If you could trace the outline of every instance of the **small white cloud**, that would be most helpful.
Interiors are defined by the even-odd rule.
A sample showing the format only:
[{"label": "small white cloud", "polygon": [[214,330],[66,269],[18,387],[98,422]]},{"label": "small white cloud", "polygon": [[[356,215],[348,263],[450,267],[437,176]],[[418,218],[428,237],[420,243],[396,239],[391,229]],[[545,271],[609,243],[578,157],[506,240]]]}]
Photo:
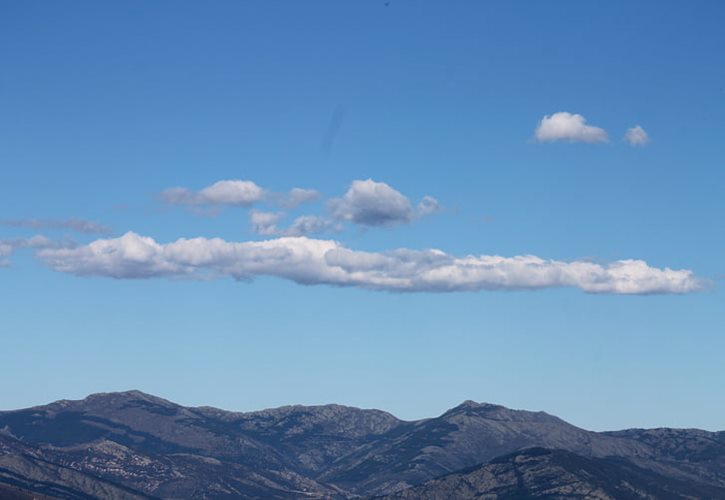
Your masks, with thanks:
[{"label": "small white cloud", "polygon": [[646,145],[649,141],[649,137],[647,133],[640,125],[636,125],[636,126],[628,129],[625,134],[624,138],[626,142],[633,146],[642,146]]},{"label": "small white cloud", "polygon": [[350,187],[343,197],[329,200],[328,207],[333,216],[341,220],[347,221],[366,226],[390,226],[410,222],[413,217],[413,210],[409,199],[385,183],[368,180],[354,180]]},{"label": "small white cloud", "polygon": [[54,270],[81,276],[102,276],[122,279],[164,277],[185,277],[199,279],[230,277],[240,280],[249,280],[258,276],[273,276],[304,284],[324,284],[396,292],[436,292],[539,289],[565,287],[575,287],[590,293],[635,294],[679,294],[701,290],[706,284],[691,271],[655,268],[640,260],[621,260],[605,265],[582,261],[566,261],[547,260],[534,256],[503,257],[495,255],[473,255],[458,257],[436,250],[399,249],[385,252],[366,252],[351,250],[332,240],[311,239],[304,237],[285,237],[264,241],[230,242],[217,238],[180,239],[167,245],[130,232],[119,238],[97,240],[87,245],[71,248],[46,248],[38,251],[37,256]]},{"label": "small white cloud", "polygon": [[415,211],[408,198],[384,182],[377,182],[370,179],[353,181],[347,192],[340,198],[331,199],[328,203],[328,209],[334,218],[365,226],[392,226],[411,222],[417,216],[427,215],[439,210],[440,206],[434,198],[426,196]]},{"label": "small white cloud", "polygon": [[438,200],[430,196],[426,195],[419,203],[417,207],[417,214],[420,216],[424,216],[429,215],[440,212],[443,208],[438,201]]},{"label": "small white cloud", "polygon": [[221,180],[201,190],[200,195],[205,202],[210,204],[235,205],[248,206],[263,199],[264,193],[263,189],[251,181],[237,180]]},{"label": "small white cloud", "polygon": [[219,181],[196,192],[181,187],[171,188],[161,192],[162,199],[167,203],[175,205],[216,205],[249,206],[262,200],[265,195],[265,191],[252,181],[231,179]]},{"label": "small white cloud", "polygon": [[585,124],[586,120],[582,115],[565,112],[558,112],[551,115],[544,116],[540,122],[535,132],[535,137],[538,142],[549,142],[560,141],[577,142],[596,143],[607,142],[608,138],[606,131],[602,128]]}]

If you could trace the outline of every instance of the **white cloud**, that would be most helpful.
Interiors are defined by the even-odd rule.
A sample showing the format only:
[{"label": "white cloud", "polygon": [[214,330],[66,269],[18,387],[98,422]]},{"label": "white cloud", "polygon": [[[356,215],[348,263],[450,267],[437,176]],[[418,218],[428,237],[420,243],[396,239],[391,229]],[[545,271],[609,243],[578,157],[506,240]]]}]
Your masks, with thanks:
[{"label": "white cloud", "polygon": [[350,187],[343,197],[333,199],[328,202],[328,209],[336,219],[366,226],[392,226],[410,222],[417,216],[427,215],[441,209],[436,199],[429,196],[424,197],[417,209],[414,210],[408,198],[387,184],[368,179],[353,181]]},{"label": "white cloud", "polygon": [[180,239],[164,245],[130,232],[119,238],[97,240],[87,245],[74,248],[46,248],[38,251],[37,256],[54,270],[84,276],[102,276],[120,278],[185,277],[199,279],[230,277],[240,280],[249,280],[259,276],[273,276],[307,285],[322,284],[399,292],[435,292],[538,289],[558,287],[575,287],[589,293],[647,294],[686,293],[700,290],[705,285],[692,271],[655,268],[640,260],[623,260],[604,265],[581,261],[568,262],[542,259],[534,256],[505,257],[490,255],[456,257],[437,250],[418,250],[400,249],[381,253],[356,251],[346,248],[336,241],[293,236],[254,242],[230,242],[217,238]]},{"label": "white cloud", "polygon": [[535,138],[540,142],[548,142],[561,141],[594,143],[607,142],[608,138],[606,131],[604,129],[586,124],[586,120],[582,115],[565,112],[558,112],[551,115],[544,116],[540,122],[535,132]]},{"label": "white cloud", "polygon": [[109,227],[90,221],[76,218],[64,219],[40,219],[34,218],[32,219],[8,219],[0,220],[0,225],[21,228],[44,229],[67,229],[88,234],[102,234],[111,232]]},{"label": "white cloud", "polygon": [[167,189],[160,194],[165,202],[175,205],[218,205],[249,206],[262,200],[265,196],[265,191],[252,181],[231,179],[233,180],[222,180],[204,188],[198,192],[179,187]]},{"label": "white cloud", "polygon": [[628,143],[633,146],[642,146],[646,145],[649,141],[649,137],[647,133],[639,124],[634,127],[630,128],[626,131],[624,139]]}]

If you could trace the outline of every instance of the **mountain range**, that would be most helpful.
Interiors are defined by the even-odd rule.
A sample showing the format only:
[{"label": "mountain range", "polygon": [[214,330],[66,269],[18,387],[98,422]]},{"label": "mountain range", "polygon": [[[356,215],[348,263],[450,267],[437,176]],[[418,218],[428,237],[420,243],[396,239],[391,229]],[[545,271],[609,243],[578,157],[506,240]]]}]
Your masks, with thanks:
[{"label": "mountain range", "polygon": [[0,413],[0,498],[125,499],[236,499],[319,499],[384,498],[388,499],[551,498],[704,498],[725,499],[725,433],[691,429],[631,429],[612,432],[594,432],[581,429],[547,413],[513,410],[497,405],[467,401],[437,417],[405,422],[386,412],[335,405],[285,407],[245,413],[231,412],[209,407],[186,407],[137,391],[95,394],[79,401],[62,400],[43,406]]}]

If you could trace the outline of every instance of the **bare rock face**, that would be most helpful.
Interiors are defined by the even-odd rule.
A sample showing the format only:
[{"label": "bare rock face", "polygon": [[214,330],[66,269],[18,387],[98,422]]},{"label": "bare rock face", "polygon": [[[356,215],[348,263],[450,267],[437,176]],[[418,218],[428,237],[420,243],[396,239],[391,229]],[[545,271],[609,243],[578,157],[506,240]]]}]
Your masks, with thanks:
[{"label": "bare rock face", "polygon": [[[45,406],[0,413],[0,485],[57,498],[250,498],[279,499],[302,498],[335,499],[367,497],[406,491],[442,475],[450,484],[458,470],[485,465],[485,481],[505,485],[514,470],[496,458],[532,447],[566,451],[586,464],[586,459],[644,480],[641,471],[696,488],[725,488],[725,439],[723,434],[694,430],[653,429],[597,433],[580,429],[546,413],[514,410],[494,405],[467,401],[436,418],[406,422],[380,410],[365,410],[337,405],[284,407],[248,413],[229,412],[209,407],[189,408],[137,391],[92,395],[81,401],[59,401]],[[519,465],[526,468],[530,490],[546,486],[545,478],[576,473],[565,468],[560,451],[551,455],[525,455]],[[624,494],[610,483],[601,494]]]}]

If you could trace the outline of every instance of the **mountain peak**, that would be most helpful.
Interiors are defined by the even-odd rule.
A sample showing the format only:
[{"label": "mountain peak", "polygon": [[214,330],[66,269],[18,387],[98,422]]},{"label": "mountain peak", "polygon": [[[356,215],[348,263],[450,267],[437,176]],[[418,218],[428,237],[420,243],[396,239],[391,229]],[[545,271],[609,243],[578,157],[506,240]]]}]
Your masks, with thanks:
[{"label": "mountain peak", "polygon": [[499,405],[483,402],[478,402],[471,400],[465,400],[465,401],[447,411],[446,413],[457,413],[462,411],[479,410],[493,411],[496,410],[509,410],[506,407]]},{"label": "mountain peak", "polygon": [[459,408],[505,408],[502,406],[489,403],[485,402],[478,402],[471,400],[466,400],[457,407]]},{"label": "mountain peak", "polygon": [[500,405],[483,402],[479,403],[471,400],[467,400],[457,406],[445,412],[441,417],[455,419],[473,417],[494,421],[517,422],[535,422],[564,423],[559,418],[542,411],[533,411],[513,409]]},{"label": "mountain peak", "polygon": [[170,401],[141,391],[136,389],[128,390],[127,391],[96,393],[87,396],[83,401],[87,402],[96,401],[118,402],[125,401],[138,401],[140,400],[145,402],[163,406],[179,406]]},{"label": "mountain peak", "polygon": [[36,407],[34,408],[46,408],[52,411],[60,411],[73,409],[80,410],[91,408],[105,408],[121,407],[135,401],[147,406],[152,406],[168,408],[178,408],[179,405],[159,397],[145,393],[139,390],[126,390],[128,391],[94,393],[89,395],[82,399],[76,400],[59,400],[49,404]]},{"label": "mountain peak", "polygon": [[144,392],[137,389],[132,389],[124,391],[107,392],[93,393],[87,396],[85,399],[102,398],[115,398],[138,399],[161,399],[155,396]]}]

